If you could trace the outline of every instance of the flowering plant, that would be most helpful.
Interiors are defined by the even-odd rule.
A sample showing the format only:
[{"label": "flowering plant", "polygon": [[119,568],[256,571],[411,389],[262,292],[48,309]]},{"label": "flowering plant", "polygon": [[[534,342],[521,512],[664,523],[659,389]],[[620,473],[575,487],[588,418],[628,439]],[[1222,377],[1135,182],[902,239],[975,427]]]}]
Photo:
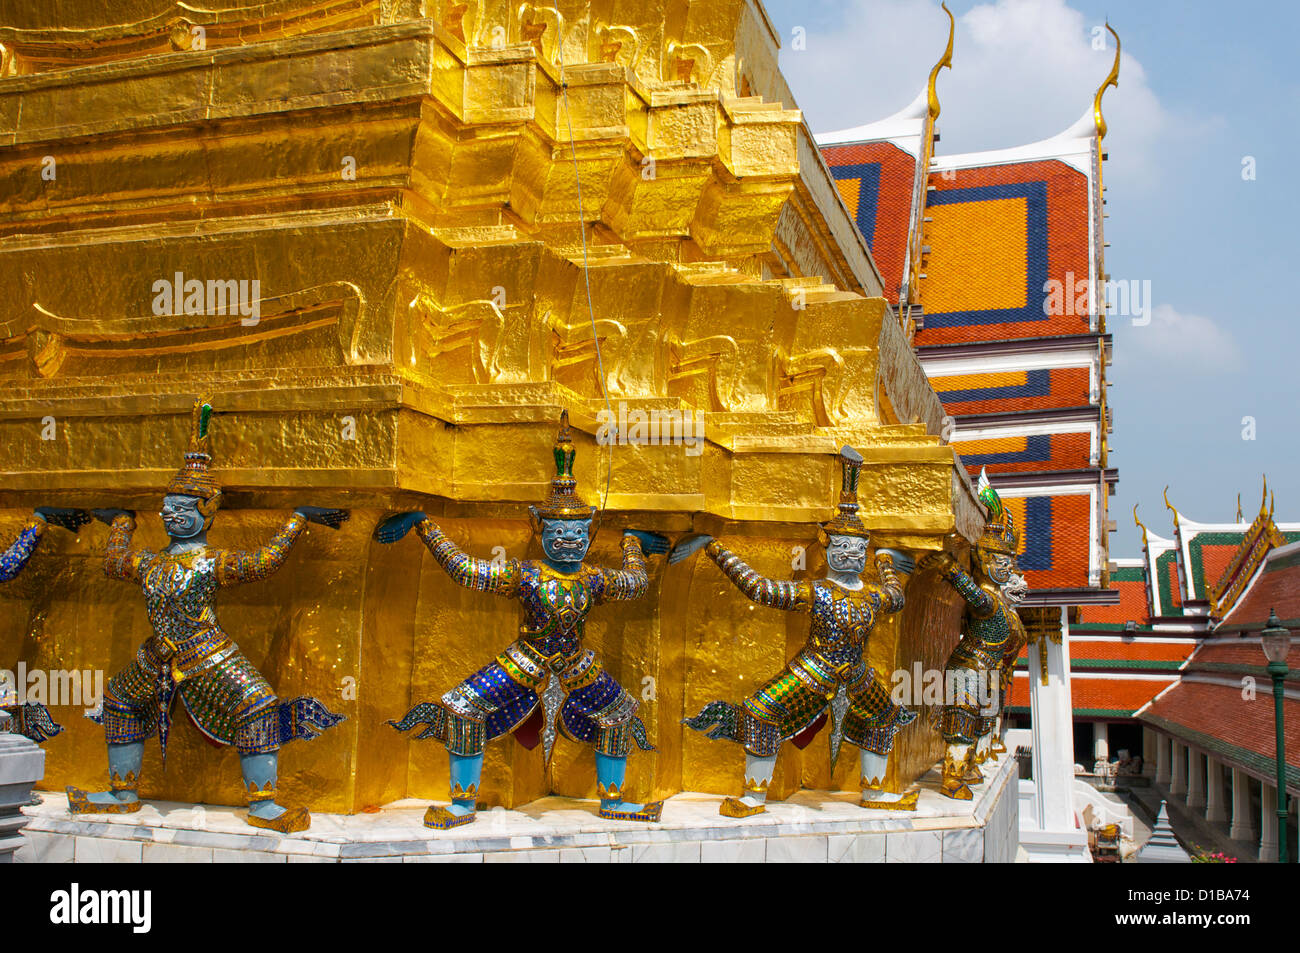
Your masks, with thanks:
[{"label": "flowering plant", "polygon": [[1197,853],[1191,858],[1191,862],[1196,863],[1237,863],[1237,858],[1229,856],[1221,852],[1207,852],[1198,845],[1194,845]]}]

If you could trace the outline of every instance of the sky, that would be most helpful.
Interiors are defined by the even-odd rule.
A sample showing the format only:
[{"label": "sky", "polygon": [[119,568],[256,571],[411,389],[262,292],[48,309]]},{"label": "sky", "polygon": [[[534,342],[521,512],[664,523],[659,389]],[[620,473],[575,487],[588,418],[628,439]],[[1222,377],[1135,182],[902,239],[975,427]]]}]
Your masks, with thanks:
[{"label": "sky", "polygon": [[[1233,522],[1239,493],[1247,520],[1258,510],[1264,473],[1277,497],[1276,520],[1300,522],[1300,374],[1296,294],[1300,176],[1292,165],[1300,156],[1300,72],[1293,67],[1300,28],[1300,4],[1155,0],[1099,3],[1088,0],[949,0],[956,22],[952,70],[940,73],[937,155],[1005,148],[1044,139],[1063,131],[1084,113],[1113,62],[1114,48],[1094,49],[1094,30],[1108,18],[1122,40],[1120,84],[1106,93],[1107,270],[1113,279],[1152,283],[1150,323],[1138,327],[1130,317],[1111,317],[1114,363],[1108,372],[1114,425],[1109,463],[1120,471],[1110,515],[1119,526],[1111,539],[1111,558],[1140,555],[1140,535],[1131,518],[1134,503],[1151,533],[1173,535],[1162,490],[1185,518],[1202,522]],[[914,99],[943,50],[948,23],[936,0],[764,0],[764,7],[782,39],[781,69],[814,134],[850,127],[891,115]]]}]

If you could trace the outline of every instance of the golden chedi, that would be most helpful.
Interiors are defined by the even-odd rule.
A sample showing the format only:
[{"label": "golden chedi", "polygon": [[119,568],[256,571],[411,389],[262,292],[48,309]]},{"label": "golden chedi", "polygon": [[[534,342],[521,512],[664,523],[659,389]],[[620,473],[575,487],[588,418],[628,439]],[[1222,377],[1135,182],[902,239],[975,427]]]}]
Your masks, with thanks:
[{"label": "golden chedi", "polygon": [[[212,454],[221,461],[223,547],[253,549],[302,498],[353,512],[339,532],[308,534],[272,580],[230,591],[221,618],[280,696],[314,695],[347,720],[295,754],[278,781],[285,800],[317,811],[353,811],[404,797],[445,798],[449,769],[439,746],[413,743],[383,723],[421,698],[439,697],[516,637],[517,617],[456,586],[431,559],[370,540],[371,529],[392,511],[421,511],[475,557],[539,558],[525,507],[546,497],[556,420],[567,409],[577,451],[576,478],[602,513],[589,558],[616,565],[623,529],[707,534],[743,549],[754,571],[786,579],[824,576],[815,528],[835,499],[841,445],[861,452],[860,517],[877,548],[962,550],[984,525],[968,481],[939,437],[942,413],[776,65],[778,39],[758,5],[744,0],[642,4],[276,0],[254,6],[215,0],[202,13],[164,0],[136,0],[58,13],[43,0],[12,0],[0,25],[0,236],[0,539],[17,533],[35,504],[149,510],[170,478],[196,393],[217,395]],[[653,751],[629,760],[626,787],[651,801],[685,790],[733,793],[743,768],[680,721],[712,698],[744,698],[807,640],[807,618],[754,609],[714,568],[696,560],[652,571],[646,596],[593,614],[586,636],[613,677],[635,694]],[[0,588],[0,655],[36,669],[116,671],[128,662],[148,622],[137,594],[104,578],[102,526],[47,540],[22,576]],[[931,572],[910,578],[905,609],[875,626],[867,660],[876,671],[941,666],[957,636],[962,601]],[[481,786],[487,803],[520,804],[548,793],[594,798],[596,773],[578,746],[560,737],[550,762],[510,740],[487,748]],[[192,725],[177,722],[164,775],[154,746],[146,752],[141,797],[242,804],[233,750],[214,755]],[[47,746],[46,788],[95,784],[103,760],[100,730],[68,707],[54,710],[67,730]],[[803,786],[857,790],[859,765],[818,743],[780,756],[769,789],[777,799]],[[943,753],[924,717],[898,734],[885,788],[901,792]],[[158,549],[164,535],[151,517],[137,530],[138,545]]]}]

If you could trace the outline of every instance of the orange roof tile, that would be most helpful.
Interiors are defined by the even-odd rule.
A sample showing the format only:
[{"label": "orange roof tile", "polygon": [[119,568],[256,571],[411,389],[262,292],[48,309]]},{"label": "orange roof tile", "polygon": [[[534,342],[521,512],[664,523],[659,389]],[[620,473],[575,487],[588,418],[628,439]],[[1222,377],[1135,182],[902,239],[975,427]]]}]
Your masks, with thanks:
[{"label": "orange roof tile", "polygon": [[[1175,681],[1173,677],[1133,678],[1108,678],[1101,676],[1071,676],[1072,707],[1077,712],[1082,710],[1115,712],[1119,716],[1130,715]],[[1010,707],[1029,707],[1029,678],[1019,677],[1013,681]]]}]

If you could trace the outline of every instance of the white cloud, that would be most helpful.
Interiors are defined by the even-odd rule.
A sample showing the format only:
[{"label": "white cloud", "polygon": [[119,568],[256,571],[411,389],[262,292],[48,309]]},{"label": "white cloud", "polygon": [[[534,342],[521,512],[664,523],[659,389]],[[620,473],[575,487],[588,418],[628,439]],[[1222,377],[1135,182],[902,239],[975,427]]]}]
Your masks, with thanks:
[{"label": "white cloud", "polygon": [[1135,327],[1127,318],[1115,317],[1107,324],[1116,336],[1115,353],[1116,366],[1130,370],[1160,372],[1173,369],[1192,370],[1199,372],[1231,372],[1241,370],[1244,366],[1242,351],[1235,338],[1209,317],[1179,311],[1169,304],[1159,304],[1152,309],[1149,324]]},{"label": "white cloud", "polygon": [[[941,104],[939,155],[1019,146],[1061,133],[1090,108],[1096,90],[1108,73],[1114,57],[1113,39],[1105,33],[1106,50],[1094,50],[1093,31],[1100,26],[1062,0],[1000,0],[975,6],[957,19],[952,70],[942,71],[937,85]],[[925,84],[929,69],[942,53],[948,18],[932,0],[851,0],[840,7],[842,22],[823,32],[809,31],[806,51],[782,50],[781,69],[815,133],[851,127],[888,116],[908,103]],[[1108,180],[1145,188],[1159,181],[1161,151],[1180,147],[1174,141],[1205,133],[1206,121],[1174,121],[1151,90],[1141,63],[1126,50],[1121,57],[1120,87],[1107,91],[1103,107],[1109,129],[1106,143],[1112,159],[1107,166]]]}]

